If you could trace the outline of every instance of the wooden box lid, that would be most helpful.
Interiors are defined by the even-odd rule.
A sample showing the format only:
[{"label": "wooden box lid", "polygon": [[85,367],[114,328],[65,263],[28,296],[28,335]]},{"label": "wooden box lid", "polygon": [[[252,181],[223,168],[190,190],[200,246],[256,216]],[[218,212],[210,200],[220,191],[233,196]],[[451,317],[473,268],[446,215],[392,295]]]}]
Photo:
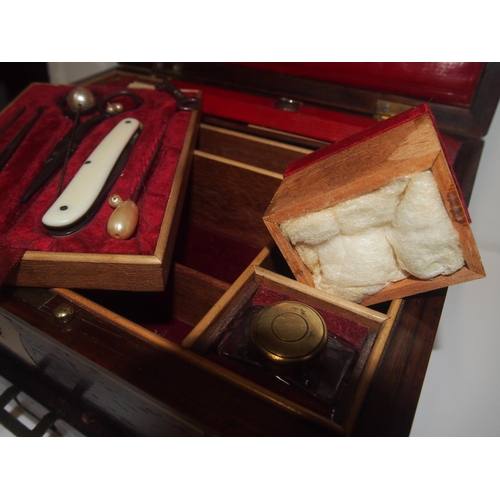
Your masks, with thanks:
[{"label": "wooden box lid", "polygon": [[223,89],[272,98],[276,102],[281,98],[291,99],[317,109],[328,109],[358,118],[386,118],[423,103],[428,104],[441,131],[450,134],[471,137],[483,137],[487,133],[500,97],[500,63],[470,62],[428,62],[314,63],[292,62],[198,63],[123,63],[123,66],[186,82],[191,82],[208,87],[203,91],[208,102],[216,89]]},{"label": "wooden box lid", "polygon": [[280,228],[281,223],[322,210],[371,192],[388,184],[393,180],[428,170],[432,172],[451,222],[458,233],[465,264],[462,268],[448,276],[441,275],[429,280],[421,280],[411,276],[391,284],[362,302],[366,305],[382,302],[483,277],[485,274],[469,223],[469,216],[440,140],[432,113],[425,104],[378,124],[333,145],[325,147],[290,164],[280,185],[263,218],[266,225],[298,281],[315,287],[311,272]]}]

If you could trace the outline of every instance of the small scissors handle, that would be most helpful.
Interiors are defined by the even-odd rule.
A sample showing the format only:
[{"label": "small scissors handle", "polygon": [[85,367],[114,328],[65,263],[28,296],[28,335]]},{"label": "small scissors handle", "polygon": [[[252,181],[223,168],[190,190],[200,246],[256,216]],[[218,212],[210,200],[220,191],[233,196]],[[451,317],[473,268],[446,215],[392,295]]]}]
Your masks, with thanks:
[{"label": "small scissors handle", "polygon": [[176,99],[176,106],[178,110],[190,111],[194,111],[200,109],[202,104],[201,100],[199,98],[186,96],[180,89],[175,86],[168,80],[163,80],[162,83],[158,84],[157,89],[166,91]]}]

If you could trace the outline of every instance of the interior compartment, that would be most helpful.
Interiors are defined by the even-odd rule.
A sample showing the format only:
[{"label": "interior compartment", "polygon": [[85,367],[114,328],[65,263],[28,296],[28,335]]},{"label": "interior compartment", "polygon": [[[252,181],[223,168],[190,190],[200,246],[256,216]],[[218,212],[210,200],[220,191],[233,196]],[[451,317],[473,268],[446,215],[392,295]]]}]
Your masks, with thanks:
[{"label": "interior compartment", "polygon": [[[159,292],[110,292],[99,290],[79,290],[79,294],[177,344],[181,344],[191,331],[219,300],[236,280],[255,264],[289,278],[293,278],[293,274],[282,255],[273,243],[270,235],[262,220],[263,215],[281,181],[281,174],[229,158],[233,157],[235,136],[247,162],[262,162],[262,150],[267,150],[270,158],[274,158],[272,151],[279,153],[279,143],[240,133],[236,134],[221,128],[202,127],[199,137],[199,144],[194,154],[193,163],[174,251],[174,260],[165,291]],[[284,170],[291,154],[297,156],[299,147],[277,156],[282,159],[274,164],[276,168]],[[391,303],[377,305],[377,311],[386,313]],[[205,148],[221,154],[206,153]]]},{"label": "interior compartment", "polygon": [[[266,153],[271,158],[280,157],[279,144],[260,140],[242,133],[235,134],[220,128],[201,126],[198,148],[194,154],[192,171],[174,253],[174,263],[165,292],[148,294],[91,292],[93,300],[183,348],[185,353],[193,354],[222,377],[238,380],[244,390],[257,391],[260,397],[275,397],[296,409],[332,425],[337,425],[348,435],[354,425],[382,355],[402,303],[400,299],[376,304],[369,308],[333,298],[296,281],[281,252],[273,242],[262,220],[263,215],[281,181],[281,172],[285,169],[291,153],[287,151],[270,171],[261,166]],[[239,314],[264,297],[271,300],[289,299],[302,301],[318,309],[329,318],[329,327],[340,330],[341,337],[356,346],[357,358],[340,387],[332,406],[296,388],[287,387],[233,360],[220,356],[217,347],[231,323]]]},{"label": "interior compartment", "polygon": [[[364,389],[363,378],[370,376],[370,369],[366,370],[375,342],[380,344],[373,354],[376,358],[387,338],[388,329],[394,315],[394,308],[388,315],[345,301],[333,299],[326,294],[316,291],[296,281],[279,275],[257,265],[255,268],[247,271],[242,278],[229,289],[220,300],[217,308],[212,309],[184,340],[183,345],[218,365],[226,368],[324,417],[340,423],[348,418],[354,403]],[[247,321],[246,314],[253,314],[253,309],[262,307],[284,300],[290,300],[302,302],[316,309],[324,319],[330,336],[345,342],[356,351],[356,358],[339,380],[339,387],[327,398],[323,397],[304,389],[304,387],[290,382],[291,378],[288,374],[275,373],[257,360],[253,359],[248,363],[247,346],[240,346],[240,352],[246,352],[241,356],[227,356],[218,349],[222,342],[226,342],[230,336],[239,335],[238,328]],[[371,364],[379,361],[372,359]]]},{"label": "interior compartment", "polygon": [[[179,345],[185,337],[253,261],[261,265],[265,260],[268,267],[292,275],[278,252],[261,251],[271,242],[271,238],[262,220],[262,216],[281,180],[280,174],[220,156],[206,153],[199,148],[210,143],[212,150],[231,156],[227,140],[231,136],[222,129],[216,131],[204,129],[201,133],[199,147],[194,154],[192,169],[174,250],[173,264],[165,291],[158,292],[108,292],[100,290],[79,290],[80,294],[124,317]],[[255,138],[239,133],[240,148],[249,152],[254,151]],[[281,169],[285,169],[287,157],[283,155]],[[248,153],[246,160],[253,161],[256,157]],[[278,151],[280,143],[274,143],[271,148]],[[265,141],[265,147],[271,146]]]},{"label": "interior compartment", "polygon": [[[407,431],[418,396],[435,333],[445,291],[375,305],[387,316],[372,345],[367,343],[367,358],[350,397],[341,398],[346,404],[343,418],[339,407],[332,423],[328,414],[309,405],[295,395],[280,396],[262,384],[252,382],[246,374],[239,376],[237,368],[227,369],[209,359],[218,341],[208,345],[206,351],[187,345],[186,341],[193,332],[203,332],[204,339],[213,326],[234,314],[245,299],[237,296],[255,263],[291,277],[280,253],[274,246],[267,247],[268,233],[256,224],[251,238],[245,239],[237,224],[246,225],[245,212],[247,208],[258,214],[261,209],[248,202],[252,195],[257,197],[265,191],[249,183],[242,188],[253,193],[241,202],[238,198],[225,202],[232,184],[217,178],[227,173],[236,180],[272,183],[297,151],[281,151],[278,141],[307,149],[306,143],[268,129],[254,128],[251,140],[246,140],[244,129],[252,126],[241,123],[236,134],[211,120],[209,128],[202,126],[194,170],[175,251],[175,259],[164,293],[82,292],[96,296],[94,303],[75,302],[91,314],[78,314],[73,325],[52,329],[53,315],[48,315],[50,334],[69,348],[84,355],[132,386],[217,430],[220,434],[229,434],[236,429],[243,435],[266,431],[273,435],[287,432],[286,421],[292,419],[295,426],[290,435],[305,435],[311,424],[329,430],[341,422],[341,434],[350,434],[349,426],[361,406],[352,434],[359,435],[367,429]],[[203,182],[219,199],[205,200],[196,193]],[[450,199],[451,210],[460,218],[460,205]],[[307,302],[318,300],[313,290],[307,289]],[[462,171],[469,189],[474,176]],[[96,351],[88,356],[87,343]],[[104,311],[98,303],[116,312]],[[284,113],[284,119],[294,118],[291,114]],[[66,299],[71,301],[71,291],[67,291]],[[95,335],[94,324],[101,328]],[[265,411],[269,402],[272,411]],[[307,120],[308,128],[315,122]],[[136,327],[131,321],[146,327]]]},{"label": "interior compartment", "polygon": [[199,150],[207,154],[219,156],[227,159],[236,161],[281,174],[283,174],[288,164],[301,157],[312,152],[311,148],[289,144],[271,139],[248,134],[235,130],[231,130],[208,123],[201,123],[199,133]]}]

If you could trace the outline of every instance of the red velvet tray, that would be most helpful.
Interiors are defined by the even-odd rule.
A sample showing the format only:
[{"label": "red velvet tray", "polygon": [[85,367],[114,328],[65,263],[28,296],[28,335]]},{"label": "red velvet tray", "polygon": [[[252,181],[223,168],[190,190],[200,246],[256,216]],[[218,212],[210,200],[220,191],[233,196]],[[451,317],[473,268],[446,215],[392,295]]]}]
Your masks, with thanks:
[{"label": "red velvet tray", "polygon": [[[0,138],[1,152],[41,105],[45,107],[41,117],[0,174],[0,198],[2,202],[2,215],[0,221],[0,280],[8,284],[27,286],[116,289],[121,290],[160,290],[164,288],[181,207],[199,118],[198,112],[176,111],[175,101],[169,94],[155,90],[133,89],[142,102],[138,108],[106,119],[87,134],[69,161],[65,178],[66,185],[85,160],[99,143],[118,122],[127,117],[134,117],[142,123],[143,128],[124,170],[110,192],[119,194],[124,200],[130,198],[166,128],[166,133],[137,203],[139,207],[139,221],[136,233],[128,240],[116,240],[108,236],[105,226],[113,210],[106,201],[91,222],[77,233],[66,237],[56,238],[48,235],[41,222],[42,216],[55,199],[59,176],[59,171],[25,205],[18,201],[59,140],[63,138],[73,124],[72,119],[65,117],[58,103],[71,90],[69,86],[34,84],[24,91],[0,116],[0,131],[20,107],[25,107],[25,112]],[[108,96],[124,87],[90,87],[98,96]]]}]

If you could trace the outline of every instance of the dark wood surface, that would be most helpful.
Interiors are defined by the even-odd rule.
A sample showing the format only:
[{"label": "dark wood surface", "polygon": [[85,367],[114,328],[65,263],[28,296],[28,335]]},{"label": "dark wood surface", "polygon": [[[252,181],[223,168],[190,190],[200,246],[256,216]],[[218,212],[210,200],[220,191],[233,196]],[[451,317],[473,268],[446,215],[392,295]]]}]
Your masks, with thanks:
[{"label": "dark wood surface", "polygon": [[[23,342],[27,351],[36,363],[43,368],[45,359],[44,375],[72,393],[79,392],[81,403],[113,417],[124,427],[123,432],[133,435],[174,435],[205,434],[251,436],[327,435],[333,433],[327,427],[313,423],[290,412],[282,412],[279,406],[240,389],[227,381],[211,374],[182,357],[166,351],[106,321],[101,317],[78,310],[74,320],[68,325],[56,325],[53,316],[53,309],[64,300],[57,296],[36,312],[20,299],[3,289],[0,295],[0,307],[33,327],[25,331]],[[142,391],[149,396],[141,400],[136,390]],[[131,383],[134,389],[123,395]]]},{"label": "dark wood surface", "polygon": [[86,436],[117,437],[132,435],[132,431],[123,427],[104,413],[95,408],[91,408],[81,400],[78,394],[72,391],[66,390],[49,378],[44,376],[39,370],[27,366],[8,350],[0,347],[0,374],[14,386],[18,388],[22,388],[22,392],[28,395],[33,399],[40,403],[56,417],[68,423],[79,432]]},{"label": "dark wood surface", "polygon": [[[89,435],[178,435],[283,435],[287,436],[336,435],[336,430],[313,418],[306,418],[289,408],[284,408],[271,399],[259,397],[249,391],[244,391],[229,377],[221,377],[209,372],[189,354],[166,350],[85,309],[79,309],[73,321],[67,325],[56,324],[52,310],[65,299],[55,296],[44,306],[35,306],[17,296],[12,288],[4,287],[0,289],[0,308],[23,325],[23,345],[40,368],[35,371],[13,362],[10,354],[0,349],[0,365],[11,367],[21,373],[16,380],[30,382],[34,377],[60,392],[58,398],[70,394],[73,402],[84,414],[89,411],[97,412],[105,423],[84,428]],[[446,295],[444,289],[405,299],[353,431],[356,436],[404,436],[409,434],[433,345]],[[455,163],[455,170],[466,200],[470,198],[482,148],[482,140],[464,138]],[[251,173],[238,172],[236,180],[225,177],[217,192],[197,193],[210,204],[214,196],[221,196],[235,184],[249,186],[258,191],[246,193],[248,203],[273,195],[271,190],[262,194],[258,190],[266,189],[245,178]],[[193,291],[186,273],[178,284],[185,298],[174,307],[174,314],[190,322],[198,321],[199,313],[191,316],[186,305]],[[201,280],[205,290],[202,308],[208,308],[227,287],[222,283]],[[206,180],[208,185],[215,174],[208,164]],[[206,221],[206,202],[199,205],[200,214]],[[249,222],[251,228],[257,216],[253,212]],[[244,227],[239,227],[237,236],[244,237]],[[260,227],[254,229],[257,235],[265,235]],[[220,228],[221,220],[214,220],[214,226]],[[198,178],[197,185],[202,185],[204,181]],[[76,411],[72,419],[79,421]],[[350,96],[342,95],[348,103]]]},{"label": "dark wood surface", "polygon": [[355,425],[353,436],[409,436],[426,372],[446,295],[446,288],[435,291],[405,299],[364,403]]}]

